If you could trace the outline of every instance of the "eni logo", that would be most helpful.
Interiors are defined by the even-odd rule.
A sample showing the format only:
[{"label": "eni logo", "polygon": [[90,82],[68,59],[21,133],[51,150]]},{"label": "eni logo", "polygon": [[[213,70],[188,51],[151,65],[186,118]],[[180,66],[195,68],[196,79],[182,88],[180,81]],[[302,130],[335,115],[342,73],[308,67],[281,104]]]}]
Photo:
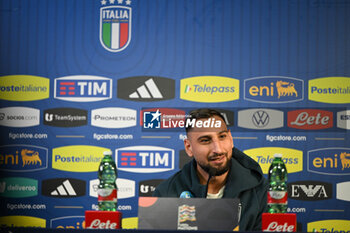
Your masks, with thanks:
[{"label": "eni logo", "polygon": [[309,89],[308,87],[309,100],[317,102],[336,104],[345,104],[350,103],[350,77],[324,77],[326,78],[321,78],[309,80]]},{"label": "eni logo", "polygon": [[21,155],[23,164],[22,166],[34,164],[35,166],[38,162],[39,163],[41,167],[42,163],[42,162],[39,156],[39,153],[36,151],[26,149],[22,149],[21,151]]},{"label": "eni logo", "polygon": [[276,76],[267,76],[265,77],[260,77],[252,78],[244,80],[244,99],[255,102],[268,103],[282,103],[295,102],[303,100],[304,96],[304,81],[299,79],[286,77]]},{"label": "eni logo", "polygon": [[308,151],[308,171],[321,174],[328,175],[350,175],[350,148],[323,148],[319,149]]}]

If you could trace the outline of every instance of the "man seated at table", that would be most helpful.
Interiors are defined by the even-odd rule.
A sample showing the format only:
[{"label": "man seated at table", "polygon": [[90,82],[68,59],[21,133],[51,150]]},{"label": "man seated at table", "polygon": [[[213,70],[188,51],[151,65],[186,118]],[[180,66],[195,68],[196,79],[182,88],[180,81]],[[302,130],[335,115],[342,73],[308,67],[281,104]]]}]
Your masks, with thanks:
[{"label": "man seated at table", "polygon": [[187,153],[193,159],[188,163],[179,171],[168,179],[160,184],[154,192],[154,196],[161,197],[179,197],[185,193],[193,197],[208,198],[239,198],[242,208],[239,229],[244,231],[261,230],[261,223],[262,213],[267,211],[267,191],[268,185],[267,181],[264,177],[259,164],[234,146],[231,133],[227,126],[223,117],[218,111],[211,109],[197,109],[190,113],[189,120],[203,121],[210,120],[219,123],[210,128],[200,127],[190,125],[186,129],[187,137],[184,141],[184,146]]}]

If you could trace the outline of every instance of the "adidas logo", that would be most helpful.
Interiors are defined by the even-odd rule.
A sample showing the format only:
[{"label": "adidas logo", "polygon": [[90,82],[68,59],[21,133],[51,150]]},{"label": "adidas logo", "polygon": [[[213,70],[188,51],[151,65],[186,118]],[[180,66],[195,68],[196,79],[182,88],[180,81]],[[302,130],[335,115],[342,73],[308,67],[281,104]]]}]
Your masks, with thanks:
[{"label": "adidas logo", "polygon": [[58,186],[57,189],[51,192],[51,195],[56,196],[60,195],[61,196],[67,196],[67,195],[71,196],[75,196],[77,195],[74,189],[69,181],[70,180],[65,180],[62,185]]},{"label": "adidas logo", "polygon": [[72,178],[55,178],[57,179],[52,179],[44,180],[42,183],[42,195],[59,198],[72,198],[82,196],[84,196],[86,192],[86,181],[81,180]]},{"label": "adidas logo", "polygon": [[156,98],[160,99],[164,97],[163,96],[159,90],[153,79],[151,78],[146,81],[145,84],[137,88],[137,91],[136,91],[129,95],[129,98],[134,98],[132,99],[139,98]]}]

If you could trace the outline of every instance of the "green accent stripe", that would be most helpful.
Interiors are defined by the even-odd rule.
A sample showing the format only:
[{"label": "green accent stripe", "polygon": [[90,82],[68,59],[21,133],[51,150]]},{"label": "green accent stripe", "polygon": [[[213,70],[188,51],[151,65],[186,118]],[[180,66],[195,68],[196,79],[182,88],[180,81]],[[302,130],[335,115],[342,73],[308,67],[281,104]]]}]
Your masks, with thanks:
[{"label": "green accent stripe", "polygon": [[109,23],[103,23],[102,34],[102,39],[104,43],[106,46],[106,47],[110,48],[111,46],[111,24]]}]

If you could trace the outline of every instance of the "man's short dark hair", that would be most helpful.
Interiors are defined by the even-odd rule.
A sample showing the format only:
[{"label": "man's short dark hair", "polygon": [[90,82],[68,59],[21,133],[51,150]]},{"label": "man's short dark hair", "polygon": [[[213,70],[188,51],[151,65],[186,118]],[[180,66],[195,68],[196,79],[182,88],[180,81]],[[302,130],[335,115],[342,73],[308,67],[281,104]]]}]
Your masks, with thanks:
[{"label": "man's short dark hair", "polygon": [[[225,119],[223,116],[220,112],[214,109],[204,108],[199,108],[201,109],[196,109],[191,111],[186,119],[186,121],[196,119],[196,120],[201,119],[205,119],[210,118],[214,116],[217,116],[221,118],[226,125],[226,123]],[[189,124],[186,128],[186,133],[188,133],[193,127]]]}]

